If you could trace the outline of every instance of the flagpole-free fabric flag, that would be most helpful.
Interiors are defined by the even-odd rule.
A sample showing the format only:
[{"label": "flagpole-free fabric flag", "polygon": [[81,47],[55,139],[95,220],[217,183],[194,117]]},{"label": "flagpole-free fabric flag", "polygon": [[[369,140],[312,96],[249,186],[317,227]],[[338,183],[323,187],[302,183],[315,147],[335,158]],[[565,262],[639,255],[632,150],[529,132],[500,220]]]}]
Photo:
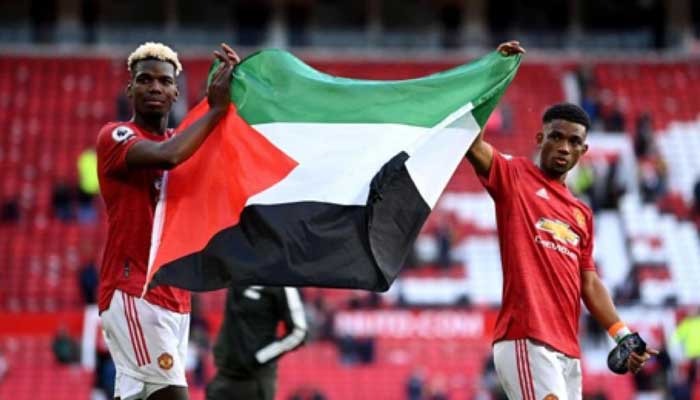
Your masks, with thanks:
[{"label": "flagpole-free fabric flag", "polygon": [[[192,158],[166,174],[156,212],[149,265],[150,286],[166,284],[196,291],[216,290],[234,284],[309,286],[387,290],[397,275],[426,218],[469,147],[515,75],[520,62],[520,56],[505,57],[495,52],[474,62],[422,78],[398,81],[374,81],[337,78],[315,70],[285,51],[265,50],[244,59],[234,71],[231,109]],[[181,126],[185,127],[207,111],[206,100],[190,112]]]}]

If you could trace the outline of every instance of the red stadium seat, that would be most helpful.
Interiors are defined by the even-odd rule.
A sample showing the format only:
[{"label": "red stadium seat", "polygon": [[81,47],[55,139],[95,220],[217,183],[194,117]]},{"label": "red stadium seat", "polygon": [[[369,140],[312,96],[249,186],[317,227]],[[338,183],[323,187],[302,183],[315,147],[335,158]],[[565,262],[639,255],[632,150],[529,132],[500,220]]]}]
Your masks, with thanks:
[{"label": "red stadium seat", "polygon": [[67,366],[59,364],[54,358],[51,349],[51,337],[4,337],[0,342],[0,348],[7,359],[9,369],[6,376],[0,382],[0,399],[50,399],[61,400],[90,398],[93,380],[92,372],[83,369],[78,365]]}]

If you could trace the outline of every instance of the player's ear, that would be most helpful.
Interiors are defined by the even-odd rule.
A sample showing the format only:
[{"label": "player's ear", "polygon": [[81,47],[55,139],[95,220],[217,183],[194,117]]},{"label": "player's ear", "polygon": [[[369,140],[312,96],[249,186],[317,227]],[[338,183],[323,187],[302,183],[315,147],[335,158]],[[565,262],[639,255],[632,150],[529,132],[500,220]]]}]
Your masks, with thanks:
[{"label": "player's ear", "polygon": [[176,88],[175,89],[173,101],[176,102],[177,102],[179,95],[179,91],[176,86]]},{"label": "player's ear", "polygon": [[541,131],[539,131],[536,135],[536,142],[539,146],[540,145],[543,143],[544,137],[544,133]]},{"label": "player's ear", "polygon": [[133,82],[129,81],[125,89],[125,93],[128,98],[131,98],[132,96],[132,92],[133,88],[132,83]]}]

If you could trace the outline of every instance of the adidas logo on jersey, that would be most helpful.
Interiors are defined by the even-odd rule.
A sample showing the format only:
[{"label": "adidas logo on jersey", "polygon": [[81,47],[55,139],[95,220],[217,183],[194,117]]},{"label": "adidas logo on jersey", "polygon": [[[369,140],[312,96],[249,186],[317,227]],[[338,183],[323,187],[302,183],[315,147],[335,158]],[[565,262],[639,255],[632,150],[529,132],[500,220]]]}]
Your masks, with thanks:
[{"label": "adidas logo on jersey", "polygon": [[540,197],[544,199],[549,200],[548,192],[547,192],[545,188],[540,188],[535,194]]}]

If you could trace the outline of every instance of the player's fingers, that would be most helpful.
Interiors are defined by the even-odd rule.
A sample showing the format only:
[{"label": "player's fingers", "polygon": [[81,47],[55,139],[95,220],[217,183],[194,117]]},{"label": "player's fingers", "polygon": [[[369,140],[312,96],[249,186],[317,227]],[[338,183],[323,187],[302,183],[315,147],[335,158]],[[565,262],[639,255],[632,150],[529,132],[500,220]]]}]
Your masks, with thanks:
[{"label": "player's fingers", "polygon": [[223,73],[224,76],[229,75],[230,75],[234,68],[236,64],[235,63],[230,61],[231,62],[226,63],[223,68],[225,70]]},{"label": "player's fingers", "polygon": [[227,54],[229,58],[232,61],[236,64],[240,62],[240,58],[234,50],[228,45],[226,43],[222,43],[222,47]]},{"label": "player's fingers", "polygon": [[502,45],[498,47],[497,51],[504,55],[509,55],[510,53],[509,49],[507,45]]},{"label": "player's fingers", "polygon": [[509,41],[509,46],[512,52],[523,53],[525,52],[525,50],[520,44],[520,42],[516,41],[511,41],[510,43]]},{"label": "player's fingers", "polygon": [[216,70],[214,76],[215,79],[221,72],[225,67],[227,64],[226,62],[220,59],[219,61],[220,61],[218,65],[216,66]]},{"label": "player's fingers", "polygon": [[525,52],[524,48],[521,47],[518,41],[509,41],[501,44],[497,49],[500,52],[505,55],[521,54]]},{"label": "player's fingers", "polygon": [[221,46],[222,53],[226,56],[229,61],[233,62],[233,60],[231,56],[232,51],[233,52],[231,48],[222,43]]},{"label": "player's fingers", "polygon": [[233,50],[231,50],[231,53],[232,57],[231,57],[235,64],[237,64],[241,62],[241,59],[239,55]]},{"label": "player's fingers", "polygon": [[211,80],[210,85],[211,86],[218,84],[222,81],[222,79],[225,75],[227,68],[227,63],[223,62],[218,65],[218,66]]},{"label": "player's fingers", "polygon": [[209,86],[212,86],[216,84],[220,79],[220,77],[224,68],[223,65],[225,64],[221,63],[217,66],[217,68],[212,77],[209,83]]},{"label": "player's fingers", "polygon": [[231,63],[234,64],[234,65],[239,63],[240,62],[240,58],[236,53],[232,51],[233,52],[227,52],[227,55]]},{"label": "player's fingers", "polygon": [[220,52],[215,50],[213,53],[215,57],[216,58],[218,59],[222,62],[226,62],[227,60],[226,56]]},{"label": "player's fingers", "polygon": [[234,66],[234,64],[230,63],[222,63],[220,68],[215,75],[212,80],[212,85],[216,84],[217,85],[228,86],[229,81],[230,81]]},{"label": "player's fingers", "polygon": [[229,63],[233,63],[230,56],[226,50],[222,47],[221,51],[216,51],[224,58],[221,60],[228,64]]},{"label": "player's fingers", "polygon": [[634,373],[638,372],[641,367],[641,363],[639,363],[631,359],[629,360],[628,361],[628,369]]},{"label": "player's fingers", "polygon": [[657,356],[659,353],[659,351],[655,349],[651,348],[647,348],[646,351],[647,354],[651,356]]},{"label": "player's fingers", "polygon": [[221,81],[225,84],[228,84],[232,77],[233,70],[235,66],[232,62],[225,67],[221,77]]}]

